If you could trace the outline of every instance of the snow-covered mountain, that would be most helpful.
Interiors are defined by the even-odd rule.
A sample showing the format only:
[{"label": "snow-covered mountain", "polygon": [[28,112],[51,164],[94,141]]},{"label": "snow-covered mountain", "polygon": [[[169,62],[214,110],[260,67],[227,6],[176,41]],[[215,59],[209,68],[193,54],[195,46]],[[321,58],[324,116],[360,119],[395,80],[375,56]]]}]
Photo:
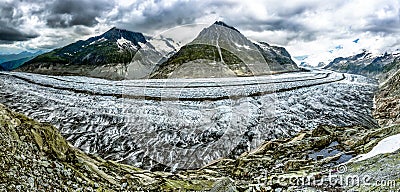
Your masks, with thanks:
[{"label": "snow-covered mountain", "polygon": [[85,41],[81,40],[66,46],[38,56],[24,64],[18,71],[24,71],[37,73],[57,75],[61,74],[63,75],[68,74],[115,79],[123,79],[125,69],[123,68],[124,64],[131,62],[135,54],[141,47],[141,45],[147,42],[143,34],[120,29],[114,27],[100,36],[91,37]]},{"label": "snow-covered mountain", "polygon": [[362,52],[353,56],[345,57],[340,57],[336,58],[326,66],[325,65],[324,69],[334,70],[335,71],[347,73],[358,74],[364,75],[372,77],[376,77],[382,74],[382,72],[386,72],[391,70],[393,62],[400,58],[400,52],[397,51],[392,53],[377,54],[373,54],[365,50]]},{"label": "snow-covered mountain", "polygon": [[309,69],[316,69],[323,68],[323,67],[327,65],[323,62],[319,62],[317,66],[312,65],[307,62],[303,61],[298,65],[301,67]]}]

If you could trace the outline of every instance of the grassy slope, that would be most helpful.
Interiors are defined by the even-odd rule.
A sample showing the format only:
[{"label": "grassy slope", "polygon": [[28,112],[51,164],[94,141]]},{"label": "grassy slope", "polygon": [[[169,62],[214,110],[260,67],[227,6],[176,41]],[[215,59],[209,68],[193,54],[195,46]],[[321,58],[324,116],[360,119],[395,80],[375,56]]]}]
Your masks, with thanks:
[{"label": "grassy slope", "polygon": [[[191,44],[189,45],[183,46],[180,50],[165,62],[159,66],[157,70],[152,73],[152,78],[167,78],[170,73],[174,71],[178,68],[183,64],[191,61],[203,59],[204,60],[209,60],[217,62],[222,62],[217,47],[211,45],[199,44]],[[242,67],[245,67],[244,72],[248,73],[244,64],[243,61],[236,56],[225,49],[221,49],[222,58],[224,62],[232,71],[239,70],[243,70]]]}]

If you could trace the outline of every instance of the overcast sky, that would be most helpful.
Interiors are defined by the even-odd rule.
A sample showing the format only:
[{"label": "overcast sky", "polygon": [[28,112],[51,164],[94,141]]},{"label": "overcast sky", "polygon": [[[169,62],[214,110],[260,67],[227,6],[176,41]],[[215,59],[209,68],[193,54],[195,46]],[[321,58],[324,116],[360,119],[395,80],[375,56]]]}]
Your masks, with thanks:
[{"label": "overcast sky", "polygon": [[63,46],[78,40],[101,34],[113,26],[152,35],[172,27],[186,24],[205,23],[211,24],[217,20],[221,20],[238,29],[245,35],[252,39],[286,47],[293,57],[297,58],[297,62],[305,61],[315,65],[320,61],[326,62],[338,56],[348,56],[366,49],[376,53],[395,50],[400,48],[400,0],[332,0],[328,1],[320,0],[256,0],[252,1],[236,0],[139,0],[135,1],[91,0],[0,0],[0,54],[31,50],[52,49]]}]

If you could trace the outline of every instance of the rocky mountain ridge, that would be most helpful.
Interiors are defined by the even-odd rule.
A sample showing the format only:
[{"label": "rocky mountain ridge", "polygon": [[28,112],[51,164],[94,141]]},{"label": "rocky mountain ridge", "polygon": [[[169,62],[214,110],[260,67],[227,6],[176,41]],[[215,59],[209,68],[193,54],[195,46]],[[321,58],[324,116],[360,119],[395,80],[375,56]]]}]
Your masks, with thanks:
[{"label": "rocky mountain ridge", "polygon": [[[182,45],[172,39],[163,37],[150,39],[146,39],[143,34],[115,28],[111,29],[102,35],[90,38],[84,41],[81,40],[66,46],[38,56],[28,61],[20,68],[15,71],[19,71],[53,75],[76,75],[105,78],[115,80],[149,78],[167,78],[173,70],[176,77],[190,78],[195,77],[213,77],[258,75],[285,72],[298,71],[297,65],[292,60],[290,55],[284,48],[270,45],[266,43],[253,43],[244,36],[236,29],[222,22],[217,22],[205,29],[190,43],[186,45]],[[192,74],[193,71],[199,71]]]},{"label": "rocky mountain ridge", "polygon": [[[86,40],[85,41],[81,40],[66,46],[38,56],[31,60],[25,63],[17,71],[31,72],[36,73],[56,75],[77,75],[118,79],[122,78],[123,69],[122,66],[127,63],[131,62],[137,51],[141,48],[141,44],[145,44],[147,42],[143,34],[115,28],[113,28],[99,36],[93,37]],[[105,68],[104,66],[109,66]]]},{"label": "rocky mountain ridge", "polygon": [[326,66],[323,68],[326,69],[346,73],[358,74],[370,77],[377,78],[382,78],[382,76],[387,74],[387,72],[391,71],[394,66],[394,64],[400,60],[400,52],[386,53],[378,55],[374,55],[366,50],[363,50],[363,52],[352,56],[346,57],[340,57],[336,58]]}]

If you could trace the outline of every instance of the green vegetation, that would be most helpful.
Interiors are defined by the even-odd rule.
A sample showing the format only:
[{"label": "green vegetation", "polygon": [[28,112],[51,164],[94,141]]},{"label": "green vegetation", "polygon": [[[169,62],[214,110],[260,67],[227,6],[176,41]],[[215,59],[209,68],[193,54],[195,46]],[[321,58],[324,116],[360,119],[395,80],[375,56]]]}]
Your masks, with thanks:
[{"label": "green vegetation", "polygon": [[[221,62],[221,57],[218,48],[215,46],[203,44],[191,44],[184,46],[175,54],[165,62],[159,66],[156,72],[153,73],[152,77],[157,78],[164,78],[168,77],[168,74],[172,72],[185,63],[198,60],[206,60],[218,62]],[[241,59],[236,56],[232,53],[226,50],[221,48],[221,51],[223,62],[233,71],[241,70],[248,74],[249,70]]]},{"label": "green vegetation", "polygon": [[[190,44],[192,45],[187,45],[181,48],[181,49],[178,53],[173,56],[164,64],[162,65],[171,64],[181,64],[200,59],[211,60],[218,62],[221,62],[221,58],[219,54],[218,48],[215,46],[203,44]],[[230,52],[224,49],[221,49],[222,57],[225,63],[228,65],[243,63],[243,61],[236,56]]]},{"label": "green vegetation", "polygon": [[24,64],[38,63],[36,62],[51,63],[58,63],[65,64],[69,62],[70,61],[66,58],[60,57],[62,56],[57,55],[57,51],[60,49],[57,49],[51,52],[40,55],[31,60]]},{"label": "green vegetation", "polygon": [[121,49],[121,51],[115,42],[109,41],[101,42],[89,45],[82,45],[78,40],[78,42],[59,49],[54,50],[48,53],[38,56],[25,64],[27,65],[37,63],[48,63],[69,64],[92,65],[102,65],[112,63],[128,63],[132,61],[133,57],[136,52],[136,50]]}]

